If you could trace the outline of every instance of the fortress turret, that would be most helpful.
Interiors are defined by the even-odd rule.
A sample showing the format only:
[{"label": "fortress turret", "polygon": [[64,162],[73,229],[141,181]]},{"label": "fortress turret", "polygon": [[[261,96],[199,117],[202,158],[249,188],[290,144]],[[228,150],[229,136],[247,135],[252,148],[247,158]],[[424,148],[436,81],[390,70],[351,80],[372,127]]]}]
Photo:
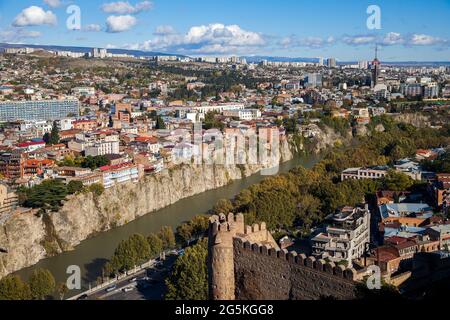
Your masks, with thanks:
[{"label": "fortress turret", "polygon": [[209,295],[212,300],[235,300],[235,288],[234,267],[233,238],[238,234],[244,234],[244,218],[242,214],[235,215],[231,213],[226,216],[222,214],[210,217],[209,232],[208,255]]}]

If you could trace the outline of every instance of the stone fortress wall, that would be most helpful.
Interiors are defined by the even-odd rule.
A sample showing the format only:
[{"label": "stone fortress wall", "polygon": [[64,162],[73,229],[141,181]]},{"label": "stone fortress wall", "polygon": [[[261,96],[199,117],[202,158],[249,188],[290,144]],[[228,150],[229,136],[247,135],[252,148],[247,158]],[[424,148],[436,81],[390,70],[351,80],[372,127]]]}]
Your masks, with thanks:
[{"label": "stone fortress wall", "polygon": [[231,213],[227,216],[223,215],[211,217],[209,230],[208,261],[209,287],[210,299],[217,300],[314,300],[331,297],[335,299],[347,300],[355,298],[355,286],[360,277],[355,269],[348,268],[328,262],[285,250],[280,250],[277,244],[266,227],[265,223],[245,226],[243,214],[232,215]]}]

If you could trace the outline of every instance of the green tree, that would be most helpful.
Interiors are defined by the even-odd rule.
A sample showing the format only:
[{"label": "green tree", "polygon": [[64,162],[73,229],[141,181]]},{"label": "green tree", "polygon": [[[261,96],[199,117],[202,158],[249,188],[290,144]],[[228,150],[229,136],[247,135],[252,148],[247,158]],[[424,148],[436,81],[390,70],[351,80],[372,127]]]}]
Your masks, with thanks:
[{"label": "green tree", "polygon": [[156,129],[160,130],[162,129],[166,129],[166,126],[164,121],[161,116],[157,116],[156,121]]},{"label": "green tree", "polygon": [[150,251],[150,257],[157,257],[163,250],[163,242],[156,234],[152,233],[147,237],[147,241],[149,245]]},{"label": "green tree", "polygon": [[136,253],[136,262],[135,260],[136,265],[142,264],[150,259],[150,246],[148,242],[144,236],[139,234],[135,234],[130,237],[131,245],[134,249]]},{"label": "green tree", "polygon": [[104,156],[87,156],[84,160],[82,164],[82,167],[85,168],[89,168],[92,170],[94,170],[100,167],[105,166],[110,164],[110,161]]},{"label": "green tree", "polygon": [[142,263],[150,259],[151,253],[150,246],[148,242],[145,237],[139,234],[133,234],[130,238],[121,241],[115,251],[113,256],[111,260],[111,266],[113,271],[124,271],[129,270]]},{"label": "green tree", "polygon": [[83,183],[81,181],[77,181],[73,180],[75,181],[70,181],[67,186],[67,190],[69,194],[74,194],[80,192],[84,189]]},{"label": "green tree", "polygon": [[0,280],[0,300],[28,300],[31,298],[31,294],[30,289],[27,283],[23,282],[19,276],[15,275],[8,275]]},{"label": "green tree", "polygon": [[170,275],[166,281],[167,289],[166,298],[168,300],[207,300],[208,298],[207,260],[207,239],[203,239],[195,245],[186,249],[185,254],[177,258]]},{"label": "green tree", "polygon": [[398,172],[394,170],[389,170],[389,172],[388,173],[384,179],[384,185],[387,190],[396,191],[403,191],[407,190],[414,185],[414,181],[412,178],[401,172]]},{"label": "green tree", "polygon": [[99,183],[94,183],[88,187],[88,190],[93,193],[96,197],[100,196],[104,193],[105,189],[103,185]]},{"label": "green tree", "polygon": [[163,244],[163,249],[165,250],[174,248],[176,246],[176,242],[174,233],[171,227],[167,226],[163,226],[165,227],[162,227],[158,234],[158,237],[162,240]]},{"label": "green tree", "polygon": [[231,201],[227,199],[221,199],[217,201],[212,210],[214,214],[219,214],[223,213],[226,215],[234,210],[234,207]]},{"label": "green tree", "polygon": [[55,122],[54,120],[53,124],[49,139],[49,144],[54,145],[59,143],[60,141],[59,131],[56,120]]},{"label": "green tree", "polygon": [[31,208],[37,208],[50,209],[56,212],[60,206],[62,202],[68,194],[67,186],[63,182],[59,180],[44,180],[41,184],[34,186],[31,188],[23,188],[18,191],[20,195],[19,196],[23,201],[23,206]]},{"label": "green tree", "polygon": [[31,297],[36,300],[42,300],[53,293],[55,289],[56,283],[55,285],[55,280],[53,276],[50,271],[43,269],[36,269],[32,274],[29,280],[29,284],[31,293]]},{"label": "green tree", "polygon": [[193,236],[193,228],[191,224],[187,223],[183,223],[183,224],[177,227],[176,232],[178,237],[180,238],[181,242],[183,245],[188,244],[189,241],[192,240]]}]

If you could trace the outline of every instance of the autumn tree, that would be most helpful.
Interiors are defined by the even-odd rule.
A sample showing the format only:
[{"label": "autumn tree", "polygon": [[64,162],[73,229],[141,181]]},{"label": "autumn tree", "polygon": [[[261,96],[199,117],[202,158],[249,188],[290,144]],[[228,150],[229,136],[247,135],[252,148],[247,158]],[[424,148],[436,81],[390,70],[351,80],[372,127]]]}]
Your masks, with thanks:
[{"label": "autumn tree", "polygon": [[36,269],[32,274],[29,280],[29,285],[31,293],[31,297],[36,300],[42,300],[53,293],[56,285],[55,280],[53,276],[50,271],[43,269]]},{"label": "autumn tree", "polygon": [[0,280],[0,300],[30,300],[31,296],[30,288],[27,283],[23,282],[21,278],[16,275],[8,275]]},{"label": "autumn tree", "polygon": [[207,260],[207,240],[205,237],[195,245],[186,249],[184,255],[178,257],[169,276],[166,280],[167,292],[165,298],[168,300],[207,300],[208,298]]}]

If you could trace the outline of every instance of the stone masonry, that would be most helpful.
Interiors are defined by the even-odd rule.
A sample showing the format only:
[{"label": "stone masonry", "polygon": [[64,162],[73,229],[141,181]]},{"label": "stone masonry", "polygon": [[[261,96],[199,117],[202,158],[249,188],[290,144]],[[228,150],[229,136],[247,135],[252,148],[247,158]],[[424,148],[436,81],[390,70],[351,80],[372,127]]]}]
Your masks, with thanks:
[{"label": "stone masonry", "polygon": [[264,223],[246,227],[242,213],[235,215],[231,213],[227,216],[223,215],[210,217],[208,255],[209,293],[211,300],[315,300],[330,297],[343,300],[355,298],[355,289],[357,274],[355,270],[311,257],[284,250],[280,250]]}]

